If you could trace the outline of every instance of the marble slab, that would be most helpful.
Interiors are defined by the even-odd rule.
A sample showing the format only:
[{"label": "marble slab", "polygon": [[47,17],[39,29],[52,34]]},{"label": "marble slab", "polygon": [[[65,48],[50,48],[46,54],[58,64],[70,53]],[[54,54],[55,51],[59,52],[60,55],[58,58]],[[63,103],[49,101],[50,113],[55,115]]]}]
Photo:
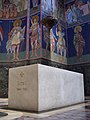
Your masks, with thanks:
[{"label": "marble slab", "polygon": [[22,110],[41,111],[48,110],[56,108],[58,108],[79,103],[84,102],[84,90],[83,75],[79,73],[69,71],[52,67],[39,64],[34,64],[36,65],[22,66],[24,67],[11,68],[9,71],[9,108],[19,109]]}]

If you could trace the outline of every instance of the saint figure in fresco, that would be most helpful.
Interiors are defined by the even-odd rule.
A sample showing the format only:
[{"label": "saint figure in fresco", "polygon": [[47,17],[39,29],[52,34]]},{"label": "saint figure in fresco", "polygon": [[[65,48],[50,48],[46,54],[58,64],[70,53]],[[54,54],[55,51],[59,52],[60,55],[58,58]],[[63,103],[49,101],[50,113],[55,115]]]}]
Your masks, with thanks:
[{"label": "saint figure in fresco", "polygon": [[57,53],[61,55],[60,60],[61,61],[63,61],[63,56],[65,59],[66,55],[66,46],[64,36],[64,32],[63,34],[61,25],[58,25],[57,29],[56,30],[56,34],[58,38],[57,43]]},{"label": "saint figure in fresco", "polygon": [[78,15],[77,10],[78,12],[76,5],[74,3],[71,7],[73,14],[73,23],[76,23],[78,20]]},{"label": "saint figure in fresco", "polygon": [[38,6],[38,0],[32,0],[33,6],[33,8]]},{"label": "saint figure in fresco", "polygon": [[37,15],[36,15],[32,17],[31,24],[32,24],[30,30],[31,35],[30,36],[31,43],[32,51],[32,56],[35,51],[35,56],[37,56],[37,52],[38,44],[39,34],[39,30],[38,17]]},{"label": "saint figure in fresco", "polygon": [[25,7],[25,0],[19,0],[18,3],[19,11],[23,14]]},{"label": "saint figure in fresco", "polygon": [[50,32],[48,28],[44,26],[43,25],[44,36],[44,40],[46,44],[46,49],[47,51],[50,47]]},{"label": "saint figure in fresco", "polygon": [[71,8],[70,3],[67,7],[66,14],[66,21],[68,24],[72,24],[73,22],[73,12]]},{"label": "saint figure in fresco", "polygon": [[81,58],[83,54],[83,49],[85,45],[85,41],[81,33],[82,29],[82,27],[80,26],[76,26],[74,29],[74,34],[75,32],[74,37],[74,38],[73,42],[76,50],[77,58]]},{"label": "saint figure in fresco", "polygon": [[44,0],[44,8],[45,12],[47,9],[47,2],[48,1]]},{"label": "saint figure in fresco", "polygon": [[24,39],[25,29],[25,25],[22,29],[21,27],[22,21],[20,20],[15,20],[13,26],[14,26],[11,31],[8,35],[8,40],[6,46],[7,52],[10,53],[8,52],[13,53],[13,60],[19,60],[19,54],[20,44],[23,40],[24,42],[25,37]]},{"label": "saint figure in fresco", "polygon": [[51,48],[51,52],[55,52],[55,40],[54,35],[52,29],[50,31],[50,42]]},{"label": "saint figure in fresco", "polygon": [[0,28],[0,45],[1,47],[1,43],[3,40],[3,31],[1,25]]}]

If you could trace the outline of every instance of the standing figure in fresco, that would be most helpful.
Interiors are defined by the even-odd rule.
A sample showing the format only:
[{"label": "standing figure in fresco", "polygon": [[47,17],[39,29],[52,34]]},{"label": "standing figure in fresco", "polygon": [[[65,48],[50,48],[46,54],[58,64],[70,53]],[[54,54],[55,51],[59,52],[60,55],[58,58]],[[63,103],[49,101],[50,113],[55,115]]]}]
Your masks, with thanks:
[{"label": "standing figure in fresco", "polygon": [[32,0],[33,6],[33,8],[38,6],[38,0]]},{"label": "standing figure in fresco", "polygon": [[0,9],[0,18],[4,17],[3,16],[3,11],[4,10]]},{"label": "standing figure in fresco", "polygon": [[25,6],[25,0],[19,0],[18,2],[19,10],[22,14],[23,14],[23,13]]},{"label": "standing figure in fresco", "polygon": [[14,26],[10,33],[8,35],[8,39],[6,47],[8,53],[11,52],[12,53],[13,51],[13,60],[19,60],[19,52],[20,44],[23,40],[24,42],[25,37],[24,39],[25,29],[25,27],[21,28],[22,21],[20,20],[15,20],[13,26]]},{"label": "standing figure in fresco", "polygon": [[31,26],[30,30],[31,36],[30,37],[32,50],[32,56],[35,51],[35,56],[37,56],[37,49],[38,45],[39,33],[39,27],[38,20],[38,16],[36,15],[37,16],[33,16],[31,22],[32,25]]},{"label": "standing figure in fresco", "polygon": [[9,7],[10,17],[13,17],[14,13],[13,7],[12,3]]},{"label": "standing figure in fresco", "polygon": [[73,22],[73,14],[70,4],[67,6],[66,15],[66,21],[68,24],[72,24]]},{"label": "standing figure in fresco", "polygon": [[0,28],[0,45],[1,47],[1,43],[3,40],[3,31],[1,25]]},{"label": "standing figure in fresco", "polygon": [[61,56],[60,59],[61,63],[63,60],[63,56],[65,60],[66,54],[66,47],[65,43],[64,34],[62,31],[61,25],[58,25],[58,28],[56,30],[56,34],[58,38],[57,47],[57,54],[58,52]]},{"label": "standing figure in fresco", "polygon": [[44,8],[45,12],[47,9],[47,2],[48,1],[44,0]]},{"label": "standing figure in fresco", "polygon": [[50,31],[50,39],[51,51],[52,52],[54,53],[55,49],[55,40],[54,35],[52,31],[52,28]]},{"label": "standing figure in fresco", "polygon": [[78,21],[78,17],[77,8],[75,4],[73,4],[71,8],[72,8],[73,16],[73,23],[76,23]]},{"label": "standing figure in fresco", "polygon": [[46,49],[47,51],[50,47],[50,32],[48,28],[44,26],[43,29],[44,27],[44,40],[46,44]]},{"label": "standing figure in fresco", "polygon": [[85,45],[85,41],[81,33],[82,29],[82,27],[80,26],[76,26],[74,29],[74,34],[75,32],[74,37],[74,38],[73,42],[76,50],[77,57],[79,60],[82,56],[83,52],[83,48]]}]

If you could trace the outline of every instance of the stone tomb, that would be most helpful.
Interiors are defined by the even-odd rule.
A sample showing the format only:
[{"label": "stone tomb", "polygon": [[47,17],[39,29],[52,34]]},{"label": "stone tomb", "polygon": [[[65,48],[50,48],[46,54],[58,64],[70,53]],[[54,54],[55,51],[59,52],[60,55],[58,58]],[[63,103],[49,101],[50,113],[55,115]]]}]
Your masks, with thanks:
[{"label": "stone tomb", "polygon": [[37,112],[49,110],[56,108],[58,108],[75,104],[79,103],[84,102],[84,90],[83,79],[83,75],[79,73],[69,71],[52,67],[39,64],[34,64],[36,65],[22,66],[24,67],[11,68],[9,71],[9,108],[17,109],[22,110],[36,111]]}]

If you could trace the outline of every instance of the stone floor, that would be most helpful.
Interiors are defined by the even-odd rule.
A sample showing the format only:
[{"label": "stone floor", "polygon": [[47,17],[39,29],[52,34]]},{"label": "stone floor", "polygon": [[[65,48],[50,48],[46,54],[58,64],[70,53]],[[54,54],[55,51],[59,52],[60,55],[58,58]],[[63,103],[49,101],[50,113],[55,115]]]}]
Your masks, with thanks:
[{"label": "stone floor", "polygon": [[85,103],[80,104],[64,108],[56,110],[43,113],[38,114],[26,112],[23,112],[11,110],[6,109],[6,107],[8,104],[8,99],[0,99],[0,120],[90,120],[90,99],[86,100]]}]

